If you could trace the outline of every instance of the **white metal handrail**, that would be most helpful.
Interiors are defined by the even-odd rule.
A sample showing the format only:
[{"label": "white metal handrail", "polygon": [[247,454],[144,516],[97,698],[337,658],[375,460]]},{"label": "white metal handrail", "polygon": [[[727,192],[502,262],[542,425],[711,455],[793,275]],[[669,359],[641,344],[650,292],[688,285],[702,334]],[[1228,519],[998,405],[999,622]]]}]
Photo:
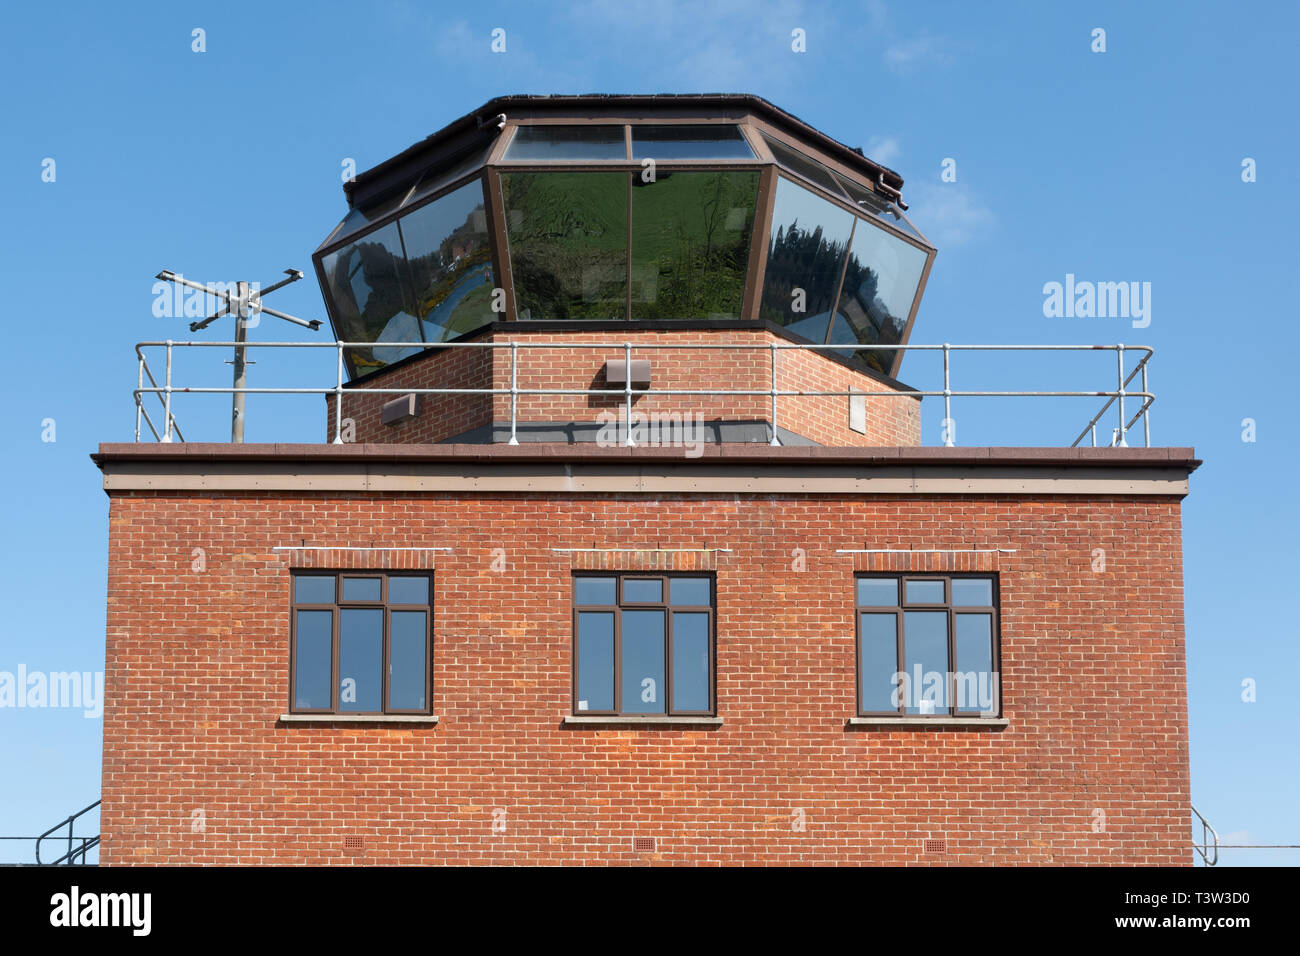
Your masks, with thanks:
[{"label": "white metal handrail", "polygon": [[[1117,425],[1113,430],[1111,445],[1128,447],[1127,434],[1141,419],[1144,445],[1150,447],[1150,407],[1155,397],[1149,390],[1147,366],[1154,351],[1148,346],[1104,345],[1005,345],[961,344],[855,345],[784,343],[679,343],[539,342],[382,342],[382,348],[510,349],[511,357],[510,388],[345,388],[345,354],[348,349],[373,348],[377,342],[225,342],[164,340],[140,342],[135,346],[140,370],[134,396],[136,408],[135,441],[140,441],[142,424],[146,424],[159,442],[184,441],[172,411],[172,394],[316,394],[335,397],[335,444],[342,444],[343,395],[510,395],[510,445],[517,445],[518,401],[520,395],[611,395],[614,390],[594,388],[519,388],[519,349],[599,349],[620,351],[630,373],[632,351],[673,350],[764,350],[770,354],[770,387],[766,389],[635,389],[626,373],[622,394],[629,423],[634,397],[659,395],[738,396],[770,396],[771,403],[772,446],[777,444],[778,399],[788,397],[834,397],[889,398],[944,397],[944,422],[952,422],[951,399],[971,397],[1100,397],[1108,400],[1068,447],[1076,447],[1088,435],[1096,448],[1098,423],[1112,406],[1117,406]],[[944,384],[942,390],[861,391],[778,389],[778,352],[879,350],[942,351]],[[951,353],[957,351],[1114,351],[1118,369],[1116,390],[958,390],[951,388]],[[175,386],[171,380],[175,348],[229,348],[239,344],[249,348],[335,349],[337,379],[333,387],[221,387]],[[160,387],[148,368],[144,349],[165,348],[165,384]],[[163,431],[160,435],[144,409],[142,395],[158,394],[164,409]],[[1126,401],[1141,399],[1137,413],[1126,419]],[[1131,370],[1125,370],[1125,352],[1142,355]],[[945,446],[956,446],[952,428],[946,429]],[[1140,375],[1140,388],[1131,391],[1128,386]],[[630,427],[625,444],[636,445]],[[144,386],[146,374],[152,385]]]}]

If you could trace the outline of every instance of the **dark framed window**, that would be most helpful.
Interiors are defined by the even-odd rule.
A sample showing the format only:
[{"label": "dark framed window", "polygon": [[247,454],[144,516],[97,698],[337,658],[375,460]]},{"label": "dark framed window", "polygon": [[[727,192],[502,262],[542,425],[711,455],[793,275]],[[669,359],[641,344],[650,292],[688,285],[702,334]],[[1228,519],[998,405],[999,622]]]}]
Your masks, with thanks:
[{"label": "dark framed window", "polygon": [[383,714],[429,714],[431,709],[432,577],[428,572],[398,573],[360,571],[340,572],[304,570],[292,574],[289,705],[292,713]]},{"label": "dark framed window", "polygon": [[573,595],[573,713],[580,715],[714,715],[714,583],[711,576],[643,573],[601,574],[576,574]]},{"label": "dark framed window", "polygon": [[1001,716],[1000,704],[998,581],[995,574],[860,574],[855,579],[858,715],[863,716]]}]

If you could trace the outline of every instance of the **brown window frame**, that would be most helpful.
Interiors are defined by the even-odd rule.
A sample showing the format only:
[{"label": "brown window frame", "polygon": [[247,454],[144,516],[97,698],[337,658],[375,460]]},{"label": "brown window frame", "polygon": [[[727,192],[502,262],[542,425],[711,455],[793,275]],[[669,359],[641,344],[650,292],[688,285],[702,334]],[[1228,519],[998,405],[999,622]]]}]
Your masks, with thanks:
[{"label": "brown window frame", "polygon": [[[997,572],[897,573],[863,572],[853,575],[853,590],[855,653],[855,709],[858,717],[898,717],[945,720],[955,717],[996,719],[1002,717],[1000,578]],[[866,711],[862,705],[862,613],[895,613],[896,673],[905,673],[906,659],[904,612],[909,610],[930,611],[946,611],[948,667],[945,692],[948,707],[933,714],[907,713],[907,700],[901,700],[897,709]],[[958,709],[955,690],[957,668],[955,617],[961,614],[991,614],[991,659],[993,690],[997,714]],[[952,581],[965,579],[991,580],[992,602],[990,606],[974,605],[954,606],[952,602]],[[862,580],[895,580],[899,599],[894,606],[859,604],[858,582]],[[908,602],[905,585],[910,581],[943,581],[944,597],[943,602]]]},{"label": "brown window frame", "polygon": [[[643,717],[716,716],[716,690],[717,678],[716,655],[716,617],[717,583],[715,574],[692,572],[668,573],[642,572],[604,572],[574,571],[571,586],[571,713],[575,716]],[[665,705],[664,712],[624,711],[622,707],[622,610],[662,609],[665,613],[664,684]],[[708,614],[709,707],[704,710],[674,709],[673,704],[672,655],[673,641],[672,622],[674,611]],[[613,710],[578,709],[578,616],[580,612],[612,612],[614,616]],[[673,579],[702,579],[709,581],[709,605],[673,605],[669,603],[671,583]],[[577,598],[577,582],[579,578],[602,578],[615,580],[615,603],[611,605],[579,604]],[[627,601],[624,597],[624,581],[633,580],[661,580],[661,600],[657,602]]]},{"label": "brown window frame", "polygon": [[[289,713],[346,716],[431,715],[433,706],[433,652],[434,576],[432,572],[401,572],[304,568],[291,570],[289,603],[290,629],[288,673],[288,697]],[[340,612],[345,609],[377,609],[383,612],[383,632],[381,636],[381,653],[380,710],[340,710]],[[332,612],[331,643],[331,705],[327,708],[300,708],[296,706],[297,622],[299,610]],[[424,671],[425,707],[418,709],[389,707],[391,652],[391,620],[394,611],[423,611],[426,616]],[[389,581],[395,578],[418,578],[426,580],[429,598],[426,604],[398,604],[389,602]],[[296,582],[299,577],[334,577],[334,602],[327,604],[296,601]],[[379,601],[343,599],[343,578],[381,580]]]}]

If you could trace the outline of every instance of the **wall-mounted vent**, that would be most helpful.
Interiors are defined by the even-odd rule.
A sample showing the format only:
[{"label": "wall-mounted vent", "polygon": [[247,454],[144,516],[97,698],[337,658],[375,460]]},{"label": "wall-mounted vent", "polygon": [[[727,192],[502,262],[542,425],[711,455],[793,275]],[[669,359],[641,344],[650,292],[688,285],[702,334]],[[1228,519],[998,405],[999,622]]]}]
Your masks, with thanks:
[{"label": "wall-mounted vent", "polygon": [[923,841],[923,853],[926,855],[944,855],[948,852],[946,840],[938,839],[928,839]]},{"label": "wall-mounted vent", "polygon": [[652,837],[635,837],[633,840],[633,852],[656,852],[656,838]]},{"label": "wall-mounted vent", "polygon": [[362,849],[364,846],[364,839],[359,836],[344,836],[344,849]]},{"label": "wall-mounted vent", "polygon": [[386,425],[394,425],[418,417],[420,413],[420,395],[413,393],[385,402],[381,408],[381,424]]}]

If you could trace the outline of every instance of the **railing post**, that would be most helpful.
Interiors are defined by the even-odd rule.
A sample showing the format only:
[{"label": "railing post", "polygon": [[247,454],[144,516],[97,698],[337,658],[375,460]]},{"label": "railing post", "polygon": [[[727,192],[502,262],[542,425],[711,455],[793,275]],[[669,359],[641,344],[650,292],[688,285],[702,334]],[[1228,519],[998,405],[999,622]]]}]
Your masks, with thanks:
[{"label": "railing post", "polygon": [[1144,408],[1143,413],[1144,447],[1151,448],[1150,437],[1149,411],[1151,400],[1149,394],[1147,371],[1150,356],[1149,352],[1141,366],[1141,389],[1145,394],[1143,398]]},{"label": "railing post", "polygon": [[625,388],[625,409],[627,428],[626,446],[635,447],[635,442],[633,437],[632,420],[631,367],[631,342],[625,342],[625,366],[624,370]]},{"label": "railing post", "polygon": [[777,389],[777,357],[778,351],[776,343],[772,341],[769,345],[770,355],[770,370],[771,374],[770,381],[771,419],[772,434],[769,445],[779,447],[780,443],[777,435],[778,398]]},{"label": "railing post", "polygon": [[173,344],[172,340],[166,340],[166,367],[164,401],[164,432],[161,441],[165,443],[172,443],[172,416],[171,412],[172,390],[172,370]]},{"label": "railing post", "polygon": [[1096,424],[1094,423],[1090,426],[1091,440],[1091,444],[1093,448],[1097,448],[1096,435]]},{"label": "railing post", "polygon": [[142,419],[142,394],[140,390],[143,388],[144,372],[144,360],[143,353],[138,351],[138,384],[135,399],[137,407],[136,414],[134,440],[137,444],[140,440]]},{"label": "railing post", "polygon": [[1118,447],[1128,447],[1126,436],[1124,368],[1124,346],[1121,342],[1117,347],[1118,379],[1118,410],[1119,416]]},{"label": "railing post", "polygon": [[518,397],[517,380],[518,364],[517,360],[518,348],[518,341],[511,341],[511,385],[510,400],[511,408],[509,445],[515,446],[519,444],[517,436],[517,401]]},{"label": "railing post", "polygon": [[950,363],[949,353],[950,344],[945,342],[943,346],[944,409],[944,423],[945,447],[955,447],[953,424],[951,414]]},{"label": "railing post", "polygon": [[335,436],[332,444],[343,444],[342,433],[342,403],[344,368],[344,348],[341,341],[336,340],[337,352],[337,364],[336,385],[334,390],[335,396]]}]

